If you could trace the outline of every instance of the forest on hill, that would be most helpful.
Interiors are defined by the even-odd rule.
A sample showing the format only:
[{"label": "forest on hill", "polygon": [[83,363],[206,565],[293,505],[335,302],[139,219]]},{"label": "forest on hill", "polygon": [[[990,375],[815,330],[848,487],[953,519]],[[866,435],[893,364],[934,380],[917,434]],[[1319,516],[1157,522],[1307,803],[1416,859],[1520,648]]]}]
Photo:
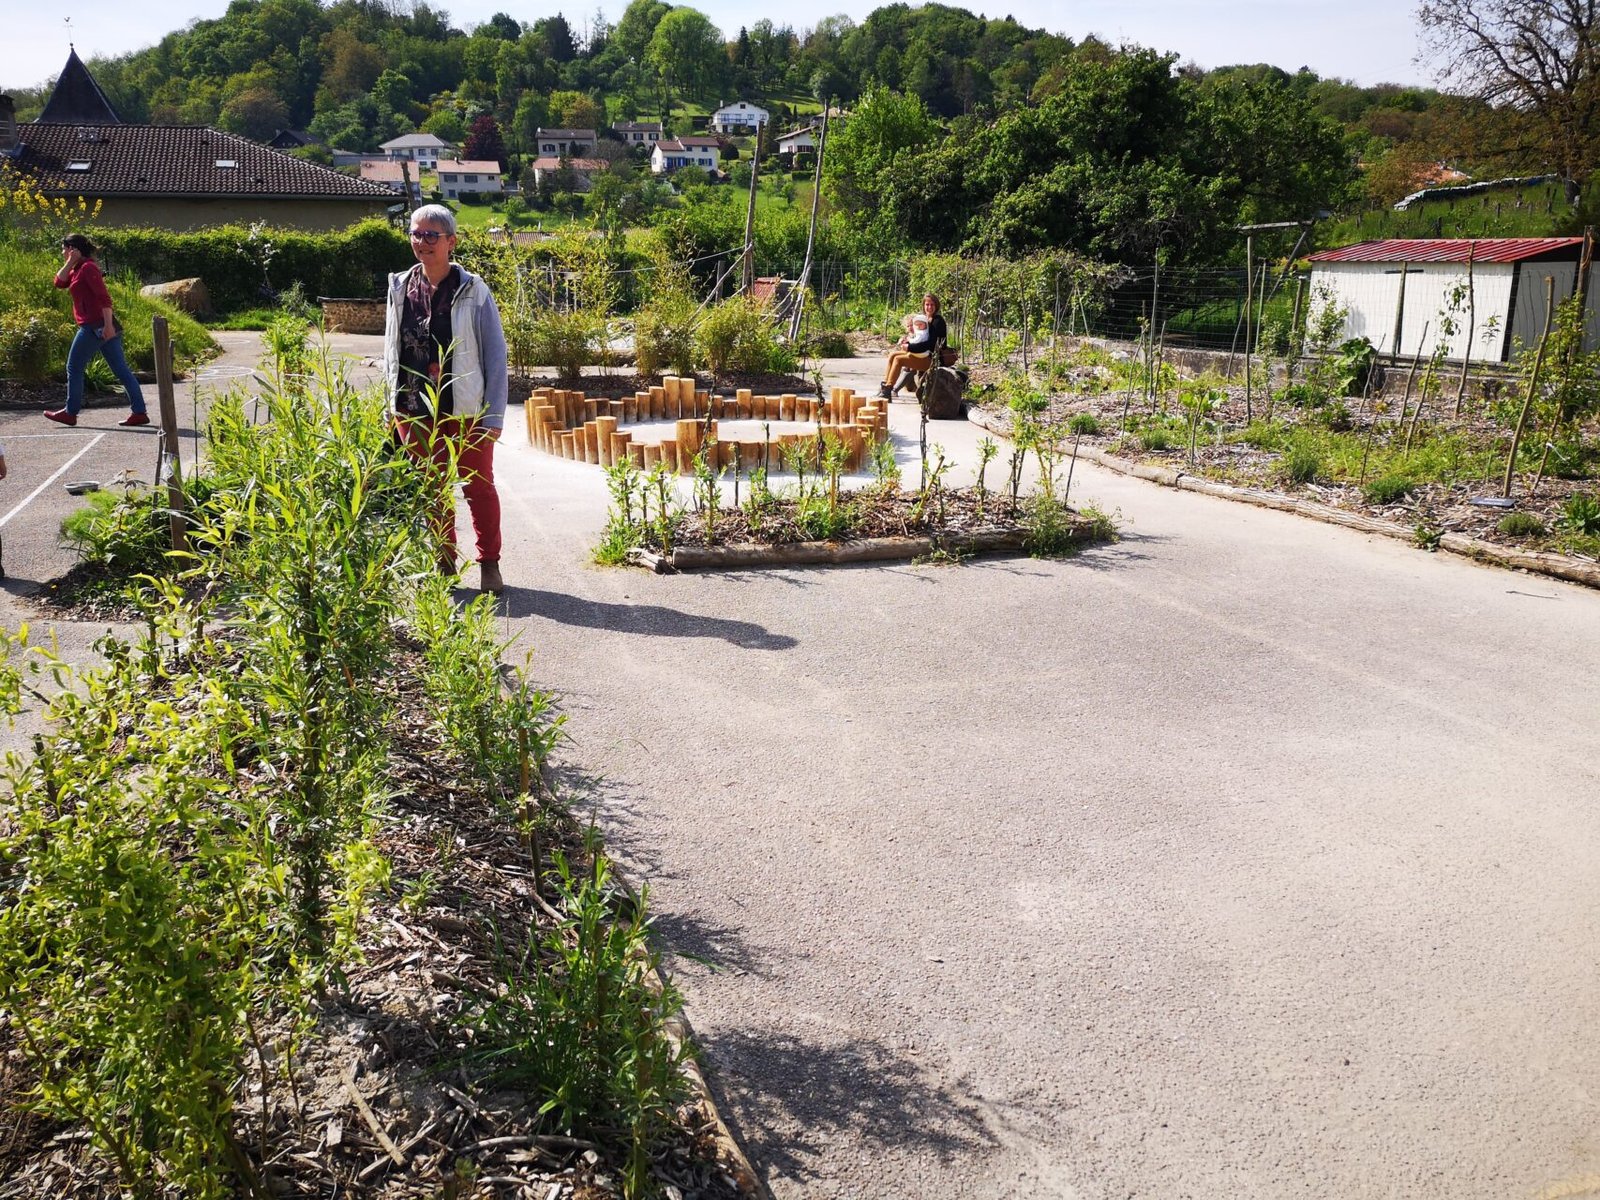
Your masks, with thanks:
[{"label": "forest on hill", "polygon": [[[526,23],[504,13],[464,30],[440,6],[372,0],[235,0],[221,18],[193,22],[147,49],[90,65],[126,121],[214,125],[263,140],[281,129],[307,129],[326,145],[362,152],[404,132],[423,129],[460,145],[490,120],[496,153],[515,174],[540,127],[603,128],[617,120],[663,119],[669,133],[690,133],[719,102],[740,98],[764,105],[775,115],[760,153],[785,126],[816,113],[826,97],[843,109],[825,182],[833,237],[882,251],[913,246],[1008,253],[1061,248],[1104,260],[1148,262],[1153,253],[1200,265],[1233,250],[1230,226],[1392,203],[1446,162],[1478,177],[1544,170],[1538,146],[1516,135],[1511,108],[1424,88],[1355,84],[1258,64],[1201,71],[1172,53],[1064,36],[936,3],[885,5],[859,22],[836,15],[803,30],[762,18],[728,35],[697,10],[659,0],[632,0],[613,24],[599,12],[577,24],[558,12]],[[18,93],[20,119],[36,114],[48,89]]]}]

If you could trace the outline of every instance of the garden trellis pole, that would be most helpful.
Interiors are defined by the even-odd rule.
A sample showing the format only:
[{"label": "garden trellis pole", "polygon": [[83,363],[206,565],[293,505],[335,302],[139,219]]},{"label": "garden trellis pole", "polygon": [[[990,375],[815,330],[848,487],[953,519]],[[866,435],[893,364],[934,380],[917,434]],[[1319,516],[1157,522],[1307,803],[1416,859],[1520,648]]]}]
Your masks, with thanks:
[{"label": "garden trellis pole", "polygon": [[757,123],[756,134],[751,163],[751,175],[744,235],[742,291],[747,296],[752,294],[754,279],[753,238],[759,168],[759,159],[763,128],[763,124]]},{"label": "garden trellis pole", "polygon": [[822,124],[818,143],[814,177],[814,185],[806,253],[796,290],[796,301],[791,317],[789,336],[791,344],[798,339],[804,308],[805,293],[808,283],[813,259],[815,236],[818,220],[822,171],[828,131],[831,102],[831,96],[824,101]]},{"label": "garden trellis pole", "polygon": [[1468,370],[1473,344],[1475,340],[1475,304],[1474,263],[1476,240],[1469,242],[1467,265],[1467,293],[1468,313],[1467,328],[1468,336],[1464,350],[1452,417],[1460,418],[1466,386]]},{"label": "garden trellis pole", "polygon": [[1546,470],[1554,441],[1562,420],[1565,399],[1577,356],[1582,353],[1587,310],[1588,278],[1592,264],[1593,234],[1592,226],[1586,226],[1574,294],[1577,309],[1578,337],[1564,347],[1562,378],[1547,435],[1544,440],[1540,463],[1529,491],[1530,498],[1536,494]]},{"label": "garden trellis pole", "polygon": [[1546,276],[1547,303],[1544,324],[1530,378],[1526,396],[1513,432],[1502,483],[1502,496],[1510,498],[1517,453],[1521,438],[1537,389],[1553,317],[1554,301],[1554,276]]},{"label": "garden trellis pole", "polygon": [[182,489],[178,429],[173,383],[172,351],[168,321],[164,316],[152,316],[152,327],[161,427],[161,474],[167,482],[169,531],[171,548],[176,552],[186,551],[185,495]]},{"label": "garden trellis pole", "polygon": [[1250,328],[1252,299],[1254,288],[1253,233],[1247,231],[1246,250],[1246,268],[1244,306],[1243,312],[1245,392],[1246,424],[1251,424],[1252,412],[1251,332]]}]

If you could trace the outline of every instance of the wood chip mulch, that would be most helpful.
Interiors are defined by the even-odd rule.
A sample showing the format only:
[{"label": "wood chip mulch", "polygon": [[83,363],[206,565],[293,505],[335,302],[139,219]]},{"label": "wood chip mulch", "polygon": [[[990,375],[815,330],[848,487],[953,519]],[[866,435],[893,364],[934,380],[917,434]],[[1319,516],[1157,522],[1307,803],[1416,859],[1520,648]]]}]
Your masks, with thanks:
[{"label": "wood chip mulch", "polygon": [[[345,1196],[398,1200],[498,1198],[537,1200],[605,1200],[620,1195],[619,1176],[597,1145],[547,1129],[524,1094],[492,1090],[462,1062],[462,1029],[451,1020],[471,995],[497,988],[495,941],[519,947],[531,929],[550,925],[549,902],[536,890],[527,847],[440,743],[413,659],[395,674],[400,715],[396,723],[392,801],[379,818],[375,841],[394,868],[390,890],[374,897],[362,926],[359,961],[349,965],[346,987],[313,1005],[313,1033],[294,1055],[294,1091],[275,1070],[263,1140],[260,1074],[253,1057],[245,1063],[236,1101],[237,1138],[273,1197],[327,1200]],[[122,1194],[106,1159],[94,1152],[82,1130],[47,1121],[7,1102],[0,1105],[0,1200],[109,1200]],[[741,1195],[729,1167],[719,1159],[713,1115],[693,1093],[652,1161],[657,1194],[682,1200],[726,1200]],[[0,1098],[25,1097],[32,1080],[10,1032],[0,1024]],[[575,870],[584,858],[581,829],[552,802],[552,825]],[[286,1046],[290,1030],[282,1016],[261,1031],[268,1048]]]}]

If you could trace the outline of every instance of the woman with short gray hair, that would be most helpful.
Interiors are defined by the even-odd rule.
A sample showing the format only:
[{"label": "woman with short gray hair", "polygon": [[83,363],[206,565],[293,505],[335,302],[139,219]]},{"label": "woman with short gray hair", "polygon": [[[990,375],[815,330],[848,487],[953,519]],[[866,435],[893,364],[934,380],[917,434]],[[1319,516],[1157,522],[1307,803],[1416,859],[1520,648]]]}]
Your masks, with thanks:
[{"label": "woman with short gray hair", "polygon": [[[493,474],[493,451],[503,427],[508,391],[507,351],[499,312],[486,281],[452,261],[457,236],[455,215],[443,205],[426,205],[411,213],[409,236],[416,265],[389,278],[385,338],[385,380],[398,435],[412,457],[447,470],[453,456],[476,532],[481,591],[496,594],[502,592],[500,505]],[[453,575],[458,571],[452,489],[445,487],[435,517],[440,572]]]}]

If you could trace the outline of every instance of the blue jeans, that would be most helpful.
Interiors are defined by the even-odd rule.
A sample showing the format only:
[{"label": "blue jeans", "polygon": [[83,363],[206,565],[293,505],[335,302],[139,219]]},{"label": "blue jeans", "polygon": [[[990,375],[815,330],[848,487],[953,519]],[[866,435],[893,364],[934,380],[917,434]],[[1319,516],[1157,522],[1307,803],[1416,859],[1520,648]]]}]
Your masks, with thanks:
[{"label": "blue jeans", "polygon": [[134,413],[145,413],[146,408],[139,383],[126,362],[120,333],[108,341],[102,340],[97,329],[80,324],[71,345],[67,360],[67,412],[75,416],[82,406],[85,370],[96,353],[103,355],[118,382],[124,387]]}]

